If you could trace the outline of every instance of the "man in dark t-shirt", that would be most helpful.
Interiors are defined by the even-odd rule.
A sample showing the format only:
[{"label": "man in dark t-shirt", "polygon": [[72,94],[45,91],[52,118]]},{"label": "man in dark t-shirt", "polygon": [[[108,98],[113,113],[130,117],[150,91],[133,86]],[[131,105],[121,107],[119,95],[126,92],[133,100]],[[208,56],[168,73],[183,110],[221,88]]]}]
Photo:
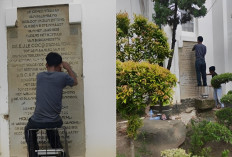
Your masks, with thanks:
[{"label": "man in dark t-shirt", "polygon": [[[62,107],[62,96],[63,88],[67,86],[72,86],[77,85],[77,79],[75,74],[72,70],[70,65],[66,62],[62,62],[62,57],[58,53],[50,52],[46,58],[47,63],[46,66],[47,70],[46,72],[42,72],[37,75],[36,90],[36,105],[34,113],[29,119],[27,124],[25,127],[25,133],[24,131],[26,141],[28,146],[29,157],[33,157],[37,156],[35,152],[38,149],[37,136],[36,134],[37,130],[29,131],[29,129],[38,129],[55,128],[59,128],[62,126],[63,122],[60,116],[61,111]],[[52,148],[62,148],[60,141],[59,135],[57,130],[47,130],[47,136],[49,141]],[[67,73],[61,72],[62,67],[67,70]]]},{"label": "man in dark t-shirt", "polygon": [[203,81],[203,86],[207,86],[206,73],[206,66],[205,57],[206,53],[207,49],[206,51],[206,46],[202,44],[203,40],[203,37],[201,36],[199,36],[197,40],[198,40],[198,44],[194,45],[194,46],[192,50],[193,51],[195,50],[196,61],[195,62],[195,67],[197,76],[197,80],[198,86],[202,86],[201,80],[201,76]]}]

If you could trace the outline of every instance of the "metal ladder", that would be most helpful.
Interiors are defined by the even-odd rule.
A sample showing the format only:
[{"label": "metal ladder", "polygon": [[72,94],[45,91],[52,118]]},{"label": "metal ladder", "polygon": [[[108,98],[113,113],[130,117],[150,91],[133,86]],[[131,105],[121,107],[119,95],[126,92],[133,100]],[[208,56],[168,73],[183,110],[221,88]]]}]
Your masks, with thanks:
[{"label": "metal ladder", "polygon": [[[32,131],[35,131],[36,133],[38,144],[39,148],[34,150],[36,155],[36,157],[69,157],[68,152],[67,135],[66,128],[64,127],[60,128],[55,128],[37,129],[30,129],[29,132],[29,136]],[[47,136],[47,131],[52,131],[54,136],[55,137],[53,141],[49,140]],[[64,141],[64,147],[61,145],[58,144],[62,142],[59,141],[56,141],[58,136],[58,140],[60,140],[60,138],[59,133],[62,133]],[[53,148],[50,146],[50,142],[53,142],[53,146],[55,144],[54,148]]]},{"label": "metal ladder", "polygon": [[65,157],[64,150],[65,149],[48,149],[44,150],[35,150],[36,154],[37,152],[38,157],[48,157],[46,156],[53,157],[59,157],[57,156],[61,157]]},{"label": "metal ladder", "polygon": [[198,97],[200,98],[207,99],[209,96],[210,87],[208,86],[197,86],[198,90]]}]

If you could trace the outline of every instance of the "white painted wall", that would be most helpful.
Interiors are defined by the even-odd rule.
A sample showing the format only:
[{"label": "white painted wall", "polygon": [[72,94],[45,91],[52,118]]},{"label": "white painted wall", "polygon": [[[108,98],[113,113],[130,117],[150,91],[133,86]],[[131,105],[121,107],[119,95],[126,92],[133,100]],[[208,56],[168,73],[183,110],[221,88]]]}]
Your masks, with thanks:
[{"label": "white painted wall", "polygon": [[[204,18],[199,18],[198,21],[198,34],[196,36],[195,41],[197,41],[197,36],[203,36],[204,39],[203,44],[206,45],[207,49],[207,53],[205,57],[206,61],[206,72],[209,73],[209,70],[208,70],[210,66],[214,66],[214,53],[213,40],[214,36],[213,31],[213,18],[212,9],[211,7],[213,4],[212,0],[207,0],[205,4],[208,10],[208,12]],[[212,76],[208,75],[207,78],[207,82],[209,86]]]},{"label": "white painted wall", "polygon": [[[232,1],[230,0],[225,0],[227,1],[223,1],[224,12],[223,16],[224,28],[224,41],[225,41],[224,45],[225,49],[225,54],[227,54],[223,57],[225,57],[225,72],[229,72],[232,73],[232,40],[232,11],[231,9],[232,5]],[[230,90],[232,90],[232,82],[230,82],[226,84],[225,93],[226,93]]]},{"label": "white painted wall", "polygon": [[[132,20],[133,18],[133,14],[142,14],[142,12],[140,6],[140,0],[116,0],[117,2],[116,7],[116,11],[118,14],[121,10],[121,12],[125,12],[125,10],[128,14],[130,19]],[[151,22],[152,20],[152,13],[154,12],[153,9],[153,2],[150,0],[144,0],[142,1],[146,1],[146,4],[147,2],[149,6],[148,7],[149,16],[148,18]]]},{"label": "white painted wall", "polygon": [[0,49],[0,75],[1,73],[0,80],[0,156],[3,157],[9,157],[9,132],[8,121],[3,118],[4,114],[8,114],[8,93],[7,74],[7,42],[5,21],[5,8],[9,8],[12,7],[12,2],[7,0],[3,0],[1,1],[0,2],[0,32],[1,36]]},{"label": "white painted wall", "polygon": [[[84,84],[85,121],[86,139],[86,157],[112,157],[116,156],[116,69],[115,60],[116,56],[115,43],[116,8],[116,0],[100,0],[96,1],[92,0],[56,0],[58,1],[50,0],[1,0],[0,3],[0,48],[0,71],[1,75],[0,80],[0,157],[9,157],[9,138],[8,121],[3,119],[3,115],[8,113],[8,104],[7,59],[6,23],[5,25],[6,18],[5,9],[16,7],[24,7],[50,5],[75,3],[77,4],[81,3],[82,9],[82,22],[83,62]],[[75,16],[76,11],[74,10],[69,15]]]},{"label": "white painted wall", "polygon": [[212,10],[213,22],[212,27],[213,25],[213,33],[214,37],[213,39],[214,57],[214,64],[216,67],[218,73],[223,73],[225,72],[225,68],[224,49],[225,51],[224,42],[224,33],[223,18],[223,2],[221,1],[216,1],[214,5]]},{"label": "white painted wall", "polygon": [[[197,36],[203,36],[204,40],[203,42],[207,47],[206,61],[207,71],[210,66],[216,66],[218,73],[231,72],[232,62],[231,63],[232,57],[232,13],[231,9],[232,5],[232,0],[225,0],[221,1],[215,0],[206,0],[205,4],[208,10],[207,15],[203,18],[195,19],[195,29],[194,33],[184,32],[179,25],[177,29],[176,41],[176,47],[181,48],[183,45],[183,41],[197,41]],[[140,14],[139,6],[139,2],[135,0],[117,0],[117,12],[120,10],[127,11],[131,17],[131,13],[136,13]],[[175,49],[172,65],[171,72],[176,74],[178,81],[179,79],[179,68],[178,49]],[[180,101],[180,90],[178,84],[176,88],[175,87],[174,103]],[[169,39],[169,43],[171,43],[171,31],[170,27],[166,26],[165,25],[164,29]],[[232,83],[228,83],[224,88],[224,93],[227,91],[232,89]],[[211,77],[207,76],[208,84],[210,84]],[[154,13],[153,12],[153,7],[150,7],[150,14]]]},{"label": "white painted wall", "polygon": [[231,63],[232,59],[232,12],[231,8],[232,6],[232,2],[231,0],[227,0],[226,3],[227,11],[227,15],[226,19],[227,23],[227,29],[228,29],[227,33],[227,37],[228,53],[228,59],[227,57],[228,61],[227,70],[228,72],[232,72],[232,61]]},{"label": "white painted wall", "polygon": [[84,72],[85,80],[84,78],[85,114],[86,136],[86,157],[112,157],[116,156],[116,45],[116,0],[83,0],[83,50]]},{"label": "white painted wall", "polygon": [[[216,1],[213,7],[212,6],[213,26],[213,34],[214,38],[213,39],[214,59],[214,64],[216,67],[216,72],[219,74],[227,72],[232,72],[231,68],[232,62],[231,64],[232,54],[232,44],[231,46],[232,40],[232,33],[231,35],[232,29],[232,17],[231,19],[232,10],[231,12],[232,3],[230,0],[226,0],[224,1]],[[224,94],[228,93],[226,92],[232,89],[232,83],[230,82],[225,85],[223,84],[222,86],[223,90],[223,94]]]}]

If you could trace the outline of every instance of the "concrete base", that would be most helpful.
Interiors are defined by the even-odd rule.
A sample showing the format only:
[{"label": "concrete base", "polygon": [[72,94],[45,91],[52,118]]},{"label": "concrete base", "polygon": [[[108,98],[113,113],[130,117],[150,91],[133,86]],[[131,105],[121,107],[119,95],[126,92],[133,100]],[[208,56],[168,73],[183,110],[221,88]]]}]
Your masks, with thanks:
[{"label": "concrete base", "polygon": [[215,107],[215,101],[212,99],[195,99],[195,108],[201,110],[211,109]]}]

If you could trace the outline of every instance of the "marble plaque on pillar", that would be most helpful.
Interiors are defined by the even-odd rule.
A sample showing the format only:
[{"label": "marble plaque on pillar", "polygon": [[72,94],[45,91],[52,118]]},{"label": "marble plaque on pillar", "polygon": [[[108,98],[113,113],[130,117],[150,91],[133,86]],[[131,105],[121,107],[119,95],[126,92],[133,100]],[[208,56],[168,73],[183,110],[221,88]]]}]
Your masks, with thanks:
[{"label": "marble plaque on pillar", "polygon": [[191,98],[195,98],[199,96],[199,89],[197,86],[197,81],[195,67],[195,52],[191,50],[196,43],[197,42],[183,42],[183,46],[180,50],[179,48],[179,64],[180,82],[180,95],[181,99]]},{"label": "marble plaque on pillar", "polygon": [[[52,51],[61,54],[63,60],[68,62],[72,66],[73,70],[78,76],[78,85],[74,87],[66,87],[63,92],[63,107],[61,115],[64,123],[63,126],[67,127],[67,138],[70,156],[84,156],[85,148],[85,136],[84,113],[83,88],[83,82],[82,78],[83,72],[82,45],[81,24],[69,24],[69,16],[68,5],[61,5],[57,6],[34,7],[30,8],[19,8],[17,12],[18,18],[17,16],[16,26],[7,28],[8,65],[7,70],[8,68],[9,114],[10,151],[10,157],[23,157],[27,156],[27,149],[24,136],[24,128],[27,123],[29,117],[33,114],[35,106],[36,86],[36,76],[39,72],[46,71],[46,62],[45,58],[48,53]],[[62,133],[61,138],[64,136]]]}]

